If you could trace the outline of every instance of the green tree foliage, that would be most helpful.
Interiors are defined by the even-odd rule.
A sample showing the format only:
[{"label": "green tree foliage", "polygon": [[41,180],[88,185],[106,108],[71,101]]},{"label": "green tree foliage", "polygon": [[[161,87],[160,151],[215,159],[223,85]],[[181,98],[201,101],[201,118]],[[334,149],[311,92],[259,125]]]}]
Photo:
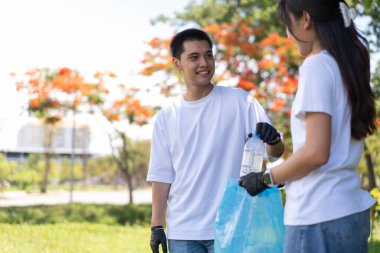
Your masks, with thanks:
[{"label": "green tree foliage", "polygon": [[276,14],[277,0],[241,0],[243,1],[236,0],[226,1],[218,0],[206,0],[202,1],[191,1],[185,8],[183,12],[177,12],[173,19],[163,15],[153,20],[153,23],[158,22],[168,22],[172,25],[179,27],[186,25],[190,23],[194,23],[202,27],[215,22],[220,24],[223,23],[233,23],[240,19],[244,19],[254,26],[261,26],[266,28],[267,34],[277,31],[280,24],[275,16]]},{"label": "green tree foliage", "polygon": [[365,34],[367,35],[370,42],[374,47],[374,50],[378,51],[380,48],[380,0],[351,0],[352,4],[357,7],[355,8],[357,12],[360,17],[365,17],[368,21],[368,25],[364,31]]},{"label": "green tree foliage", "polygon": [[37,189],[39,185],[43,182],[43,172],[45,167],[44,164],[44,159],[42,155],[34,154],[30,154],[23,164],[18,164],[16,168],[12,172],[8,179],[11,185],[15,186],[20,189],[29,191],[32,190]]},{"label": "green tree foliage", "polygon": [[112,185],[116,178],[119,176],[118,169],[114,160],[111,156],[97,156],[88,160],[88,178],[90,182],[107,185]]},{"label": "green tree foliage", "polygon": [[[285,37],[285,30],[279,22],[276,16],[278,0],[204,0],[202,1],[191,1],[182,12],[177,12],[174,18],[167,17],[162,15],[152,20],[153,24],[157,22],[167,22],[172,25],[179,27],[193,23],[202,27],[214,22],[219,23],[232,23],[241,18],[247,21],[253,26],[257,26],[266,27],[263,35],[278,32]],[[380,17],[380,0],[347,0],[348,6],[354,6],[358,16],[368,19],[368,25],[364,31],[369,37],[370,42],[378,49],[380,48]]]},{"label": "green tree foliage", "polygon": [[130,142],[131,147],[130,149],[130,153],[129,166],[131,170],[132,176],[135,182],[134,183],[135,187],[136,186],[147,183],[145,181],[148,169],[149,164],[150,150],[150,140],[137,140]]},{"label": "green tree foliage", "polygon": [[0,154],[0,192],[2,192],[8,184],[9,182],[9,177],[10,177],[17,166],[17,164],[13,162],[7,162],[4,157],[4,155]]}]

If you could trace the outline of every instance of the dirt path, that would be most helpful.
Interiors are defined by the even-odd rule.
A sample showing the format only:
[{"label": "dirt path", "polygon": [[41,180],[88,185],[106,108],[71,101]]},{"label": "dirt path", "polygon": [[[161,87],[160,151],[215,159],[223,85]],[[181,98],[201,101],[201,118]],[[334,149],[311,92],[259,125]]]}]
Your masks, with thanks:
[{"label": "dirt path", "polygon": [[[8,192],[0,193],[0,206],[19,206],[42,205],[67,204],[70,199],[69,191],[50,191],[46,194],[34,193],[28,193],[21,191],[15,191],[13,192]],[[108,190],[102,191],[74,191],[73,196],[73,203],[85,203],[108,204],[119,204],[121,205],[129,203],[129,198],[127,190],[116,190],[114,191]],[[134,204],[151,203],[151,193],[150,189],[145,189],[143,190],[134,190]]]}]

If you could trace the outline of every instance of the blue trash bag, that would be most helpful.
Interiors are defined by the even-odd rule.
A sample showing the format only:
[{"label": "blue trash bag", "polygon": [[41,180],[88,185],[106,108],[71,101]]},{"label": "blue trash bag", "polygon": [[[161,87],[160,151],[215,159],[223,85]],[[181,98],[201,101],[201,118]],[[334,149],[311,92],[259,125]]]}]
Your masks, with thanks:
[{"label": "blue trash bag", "polygon": [[239,186],[237,179],[229,179],[222,198],[220,206],[217,213],[215,224],[215,239],[214,248],[216,253],[282,253],[285,230],[283,219],[283,208],[280,190],[276,187],[270,188],[254,197],[250,196],[244,188]]}]

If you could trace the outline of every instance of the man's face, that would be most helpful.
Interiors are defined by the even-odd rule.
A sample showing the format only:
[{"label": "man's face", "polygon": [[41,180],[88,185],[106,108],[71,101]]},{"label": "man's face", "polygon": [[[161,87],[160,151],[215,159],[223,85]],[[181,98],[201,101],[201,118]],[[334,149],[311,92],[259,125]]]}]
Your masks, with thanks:
[{"label": "man's face", "polygon": [[198,87],[209,85],[212,78],[214,74],[215,68],[215,63],[211,48],[206,40],[191,40],[183,42],[184,52],[180,55],[180,59],[173,58],[173,62],[175,67],[177,71],[181,72],[184,80],[187,86],[191,86]]}]

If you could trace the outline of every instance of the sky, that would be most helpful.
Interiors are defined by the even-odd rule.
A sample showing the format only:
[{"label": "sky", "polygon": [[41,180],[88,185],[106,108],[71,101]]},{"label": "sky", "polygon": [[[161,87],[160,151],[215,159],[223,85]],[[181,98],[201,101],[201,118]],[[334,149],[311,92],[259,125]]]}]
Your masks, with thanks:
[{"label": "sky", "polygon": [[[132,85],[137,84],[143,80],[137,74],[141,67],[140,63],[147,48],[146,42],[155,37],[170,37],[176,28],[165,24],[152,26],[150,20],[161,14],[173,16],[175,11],[182,11],[190,0],[168,0],[164,1],[150,0],[139,1],[133,0],[1,0],[0,4],[0,30],[2,37],[0,41],[0,150],[7,150],[15,148],[17,144],[17,133],[20,127],[31,120],[25,115],[20,114],[25,101],[15,91],[15,80],[10,77],[10,73],[14,72],[20,76],[28,69],[36,67],[47,67],[51,68],[66,67],[78,70],[85,76],[92,75],[99,70],[104,71],[111,70],[116,73],[122,78],[127,78]],[[109,153],[107,136],[98,127],[94,127],[89,151],[97,153]],[[143,128],[131,128],[132,134],[138,138],[150,137],[151,131],[151,125]]]}]

